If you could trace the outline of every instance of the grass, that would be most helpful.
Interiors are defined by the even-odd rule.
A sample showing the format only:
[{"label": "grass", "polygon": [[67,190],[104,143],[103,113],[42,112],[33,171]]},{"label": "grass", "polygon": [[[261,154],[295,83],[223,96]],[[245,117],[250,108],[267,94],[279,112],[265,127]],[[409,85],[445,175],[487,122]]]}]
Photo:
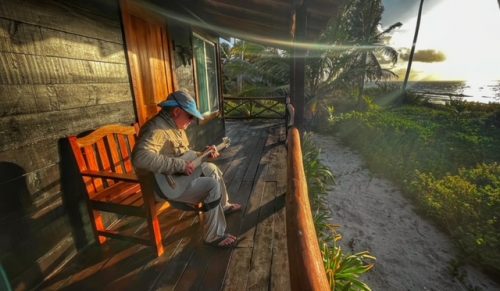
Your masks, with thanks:
[{"label": "grass", "polygon": [[336,115],[331,118],[332,130],[344,141],[363,155],[370,169],[398,183],[409,196],[414,200],[421,210],[448,232],[463,252],[462,260],[478,264],[495,273],[500,273],[500,165],[500,132],[499,111],[497,105],[485,106],[453,103],[447,106],[424,106],[406,105],[385,110],[374,108],[366,112],[352,112]]}]

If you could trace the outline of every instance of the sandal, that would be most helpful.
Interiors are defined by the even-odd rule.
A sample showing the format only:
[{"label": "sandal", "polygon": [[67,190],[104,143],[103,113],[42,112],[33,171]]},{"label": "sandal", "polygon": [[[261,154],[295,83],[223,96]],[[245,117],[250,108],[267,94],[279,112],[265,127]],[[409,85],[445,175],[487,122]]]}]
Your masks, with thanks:
[{"label": "sandal", "polygon": [[[206,244],[213,247],[220,248],[226,248],[224,249],[236,247],[240,240],[236,237],[230,234],[225,233],[222,237],[211,242],[203,242]],[[222,243],[225,242],[226,240],[226,243]]]},{"label": "sandal", "polygon": [[240,204],[234,203],[236,204],[231,204],[230,206],[225,209],[224,210],[224,214],[227,215],[237,212],[242,210],[242,206]]}]

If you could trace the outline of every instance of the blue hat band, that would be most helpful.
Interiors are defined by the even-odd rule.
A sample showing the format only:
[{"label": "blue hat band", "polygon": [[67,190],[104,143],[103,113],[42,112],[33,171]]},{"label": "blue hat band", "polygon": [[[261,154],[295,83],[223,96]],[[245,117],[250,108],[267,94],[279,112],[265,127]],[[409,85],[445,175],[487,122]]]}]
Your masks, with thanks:
[{"label": "blue hat band", "polygon": [[196,107],[196,103],[195,105],[193,98],[191,101],[186,104],[184,104],[177,99],[175,91],[171,96],[174,100],[170,100],[166,102],[163,106],[169,107],[172,106],[177,106],[179,107],[189,114],[201,120],[205,119],[203,117]]}]

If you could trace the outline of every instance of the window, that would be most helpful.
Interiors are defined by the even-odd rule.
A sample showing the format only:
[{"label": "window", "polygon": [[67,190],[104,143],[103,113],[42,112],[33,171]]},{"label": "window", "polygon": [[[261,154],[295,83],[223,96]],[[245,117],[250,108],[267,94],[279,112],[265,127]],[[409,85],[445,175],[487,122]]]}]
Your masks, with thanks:
[{"label": "window", "polygon": [[219,111],[219,87],[217,75],[217,59],[215,43],[207,40],[196,34],[193,34],[193,50],[195,62],[196,74],[196,83],[200,105],[199,106],[200,112],[204,115],[209,115]]}]

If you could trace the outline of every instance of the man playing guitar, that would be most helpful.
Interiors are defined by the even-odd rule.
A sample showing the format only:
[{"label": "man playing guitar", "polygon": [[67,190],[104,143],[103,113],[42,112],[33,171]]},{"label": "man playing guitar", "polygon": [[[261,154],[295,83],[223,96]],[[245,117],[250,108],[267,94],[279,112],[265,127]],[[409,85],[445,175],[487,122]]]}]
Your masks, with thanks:
[{"label": "man playing guitar", "polygon": [[[200,212],[200,218],[203,228],[203,238],[205,243],[217,247],[225,248],[235,246],[238,241],[237,237],[227,233],[225,215],[240,210],[242,205],[229,203],[226,187],[220,169],[213,163],[203,162],[199,167],[189,159],[181,158],[190,154],[195,156],[203,154],[189,150],[189,143],[185,131],[192,122],[194,118],[203,119],[196,106],[194,99],[185,91],[177,91],[168,95],[167,99],[159,104],[162,109],[158,114],[141,127],[138,139],[132,154],[132,162],[137,173],[152,173],[166,175],[173,177],[181,175],[189,176],[188,182],[180,186],[182,190],[175,194],[158,191],[156,193],[157,198],[189,203],[195,205],[201,202],[208,203],[220,200],[220,204],[206,212]],[[216,146],[210,146],[206,148],[210,153],[211,158],[217,158],[219,153]]]}]

